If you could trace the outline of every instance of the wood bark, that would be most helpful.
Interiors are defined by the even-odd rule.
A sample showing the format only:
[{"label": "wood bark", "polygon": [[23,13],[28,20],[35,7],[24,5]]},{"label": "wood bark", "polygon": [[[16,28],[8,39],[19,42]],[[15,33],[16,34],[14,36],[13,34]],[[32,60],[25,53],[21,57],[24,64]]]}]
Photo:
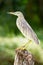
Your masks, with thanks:
[{"label": "wood bark", "polygon": [[16,50],[15,58],[14,65],[34,65],[34,59],[32,54],[26,50],[22,50],[18,49],[20,50]]}]

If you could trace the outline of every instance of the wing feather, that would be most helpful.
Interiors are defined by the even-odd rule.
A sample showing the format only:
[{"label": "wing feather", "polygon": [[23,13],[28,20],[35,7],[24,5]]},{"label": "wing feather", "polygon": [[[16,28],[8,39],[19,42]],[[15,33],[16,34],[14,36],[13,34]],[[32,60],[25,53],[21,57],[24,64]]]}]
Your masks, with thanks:
[{"label": "wing feather", "polygon": [[31,27],[23,17],[23,19],[19,19],[19,18],[18,16],[16,23],[16,24],[18,28],[26,38],[30,40],[34,40],[34,42],[38,44],[39,43],[38,38],[36,34]]}]

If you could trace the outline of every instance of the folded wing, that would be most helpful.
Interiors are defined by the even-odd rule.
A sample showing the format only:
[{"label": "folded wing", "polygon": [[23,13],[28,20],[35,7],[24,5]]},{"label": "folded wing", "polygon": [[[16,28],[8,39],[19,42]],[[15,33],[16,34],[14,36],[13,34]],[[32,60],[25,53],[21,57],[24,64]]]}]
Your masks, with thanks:
[{"label": "folded wing", "polygon": [[31,27],[23,17],[23,19],[19,19],[19,16],[16,22],[18,28],[27,39],[32,40],[36,43],[39,44],[38,38],[36,34]]}]

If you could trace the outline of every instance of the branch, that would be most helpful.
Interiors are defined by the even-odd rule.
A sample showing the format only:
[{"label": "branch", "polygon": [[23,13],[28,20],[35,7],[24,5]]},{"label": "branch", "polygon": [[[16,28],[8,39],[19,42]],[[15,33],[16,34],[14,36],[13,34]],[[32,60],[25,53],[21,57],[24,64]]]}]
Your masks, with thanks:
[{"label": "branch", "polygon": [[22,50],[18,49],[20,50],[16,50],[15,60],[14,65],[34,65],[34,59],[32,54],[26,50]]}]

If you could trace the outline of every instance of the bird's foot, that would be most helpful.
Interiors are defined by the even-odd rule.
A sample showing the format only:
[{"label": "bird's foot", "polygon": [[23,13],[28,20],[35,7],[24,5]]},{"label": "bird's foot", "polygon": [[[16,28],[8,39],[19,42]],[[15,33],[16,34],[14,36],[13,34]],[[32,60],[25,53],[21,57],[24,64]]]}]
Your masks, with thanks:
[{"label": "bird's foot", "polygon": [[27,43],[22,46],[17,48],[16,50],[24,50],[28,47],[29,43],[33,42],[31,41],[30,39]]}]

